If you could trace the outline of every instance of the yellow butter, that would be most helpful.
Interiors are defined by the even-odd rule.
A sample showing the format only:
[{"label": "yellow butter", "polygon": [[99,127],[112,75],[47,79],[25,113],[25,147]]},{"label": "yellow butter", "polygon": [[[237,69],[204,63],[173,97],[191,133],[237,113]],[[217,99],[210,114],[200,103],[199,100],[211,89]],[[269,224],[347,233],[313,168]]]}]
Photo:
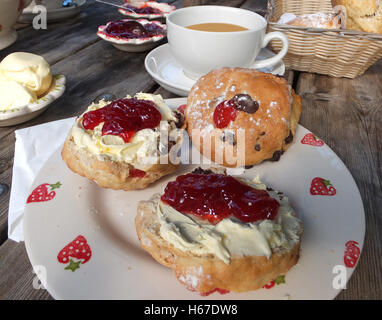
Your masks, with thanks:
[{"label": "yellow butter", "polygon": [[0,79],[6,81],[12,80],[27,88],[30,91],[34,92],[36,96],[40,96],[47,92],[52,82],[52,76],[50,66],[44,58],[38,55],[24,52],[15,52],[5,57],[0,64]]}]

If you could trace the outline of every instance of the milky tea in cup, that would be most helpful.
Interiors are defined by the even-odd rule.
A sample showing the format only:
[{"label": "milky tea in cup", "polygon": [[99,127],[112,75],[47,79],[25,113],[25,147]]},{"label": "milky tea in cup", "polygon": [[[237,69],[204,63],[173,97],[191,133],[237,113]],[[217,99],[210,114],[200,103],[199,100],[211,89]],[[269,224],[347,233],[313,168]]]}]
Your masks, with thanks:
[{"label": "milky tea in cup", "polygon": [[[176,10],[169,14],[166,19],[168,40],[171,51],[175,59],[181,66],[186,76],[195,80],[212,70],[227,67],[261,68],[274,65],[280,62],[287,52],[288,48],[288,38],[280,32],[266,33],[267,22],[264,18],[254,12],[244,9],[221,6],[192,6]],[[284,45],[282,49],[276,56],[260,61],[254,61],[261,50],[273,39],[280,39]]]},{"label": "milky tea in cup", "polygon": [[241,26],[228,23],[199,23],[201,24],[196,24],[186,27],[189,29],[202,31],[217,32],[231,32],[244,31],[248,30],[248,29]]}]

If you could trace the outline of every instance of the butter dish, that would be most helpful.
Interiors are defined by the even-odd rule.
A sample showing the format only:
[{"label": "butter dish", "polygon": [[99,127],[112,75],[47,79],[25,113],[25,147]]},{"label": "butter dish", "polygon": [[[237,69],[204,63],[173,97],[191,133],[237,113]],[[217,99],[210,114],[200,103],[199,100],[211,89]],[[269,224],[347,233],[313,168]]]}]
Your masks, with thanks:
[{"label": "butter dish", "polygon": [[36,101],[23,106],[10,109],[6,110],[0,110],[0,127],[10,126],[22,123],[32,119],[39,115],[48,108],[51,103],[57,99],[64,93],[65,89],[66,79],[64,75],[53,75],[53,80],[51,86],[46,94],[45,94]]}]

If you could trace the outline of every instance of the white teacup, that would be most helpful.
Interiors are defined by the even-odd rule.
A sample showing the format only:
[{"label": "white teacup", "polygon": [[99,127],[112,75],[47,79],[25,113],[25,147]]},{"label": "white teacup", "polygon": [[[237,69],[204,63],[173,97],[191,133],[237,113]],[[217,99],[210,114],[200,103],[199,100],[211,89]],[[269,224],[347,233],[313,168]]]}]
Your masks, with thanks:
[{"label": "white teacup", "polygon": [[0,50],[5,48],[12,44],[16,41],[17,37],[17,33],[14,29],[14,25],[15,25],[18,17],[23,9],[28,6],[31,0],[0,0]]},{"label": "white teacup", "polygon": [[[180,9],[174,11],[167,16],[167,31],[168,41],[173,55],[176,60],[182,67],[186,75],[192,79],[196,79],[214,69],[227,67],[261,68],[277,64],[284,57],[288,50],[289,43],[287,38],[282,32],[273,32],[266,34],[267,22],[263,17],[251,11],[243,9],[221,6],[194,6]],[[244,31],[230,32],[214,32],[193,30],[185,27],[203,23],[227,23],[237,25],[249,29]],[[270,58],[259,61],[254,61],[262,48],[264,48],[272,39],[280,39],[283,44],[282,50],[276,55]]]}]

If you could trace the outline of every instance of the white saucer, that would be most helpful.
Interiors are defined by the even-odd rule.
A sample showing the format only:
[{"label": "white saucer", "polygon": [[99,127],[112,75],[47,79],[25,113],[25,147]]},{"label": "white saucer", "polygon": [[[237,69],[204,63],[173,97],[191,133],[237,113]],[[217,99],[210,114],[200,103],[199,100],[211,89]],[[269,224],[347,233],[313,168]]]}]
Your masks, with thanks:
[{"label": "white saucer", "polygon": [[[195,81],[184,75],[182,67],[177,63],[172,55],[169,44],[167,43],[151,51],[145,58],[145,67],[147,71],[154,79],[157,83],[167,90],[180,96],[188,96],[188,94]],[[278,75],[284,75],[285,71],[285,66],[282,61],[275,65],[275,66],[259,69],[261,71],[271,73]],[[268,49],[264,48],[258,55],[257,60],[262,60],[276,55]]]},{"label": "white saucer", "polygon": [[[78,6],[74,6],[49,10],[47,12],[47,22],[55,22],[71,18],[79,14],[86,2],[86,0],[73,0]],[[31,23],[35,17],[37,13],[33,13],[33,6],[29,6],[24,9],[18,20],[19,22],[26,23]]]}]

